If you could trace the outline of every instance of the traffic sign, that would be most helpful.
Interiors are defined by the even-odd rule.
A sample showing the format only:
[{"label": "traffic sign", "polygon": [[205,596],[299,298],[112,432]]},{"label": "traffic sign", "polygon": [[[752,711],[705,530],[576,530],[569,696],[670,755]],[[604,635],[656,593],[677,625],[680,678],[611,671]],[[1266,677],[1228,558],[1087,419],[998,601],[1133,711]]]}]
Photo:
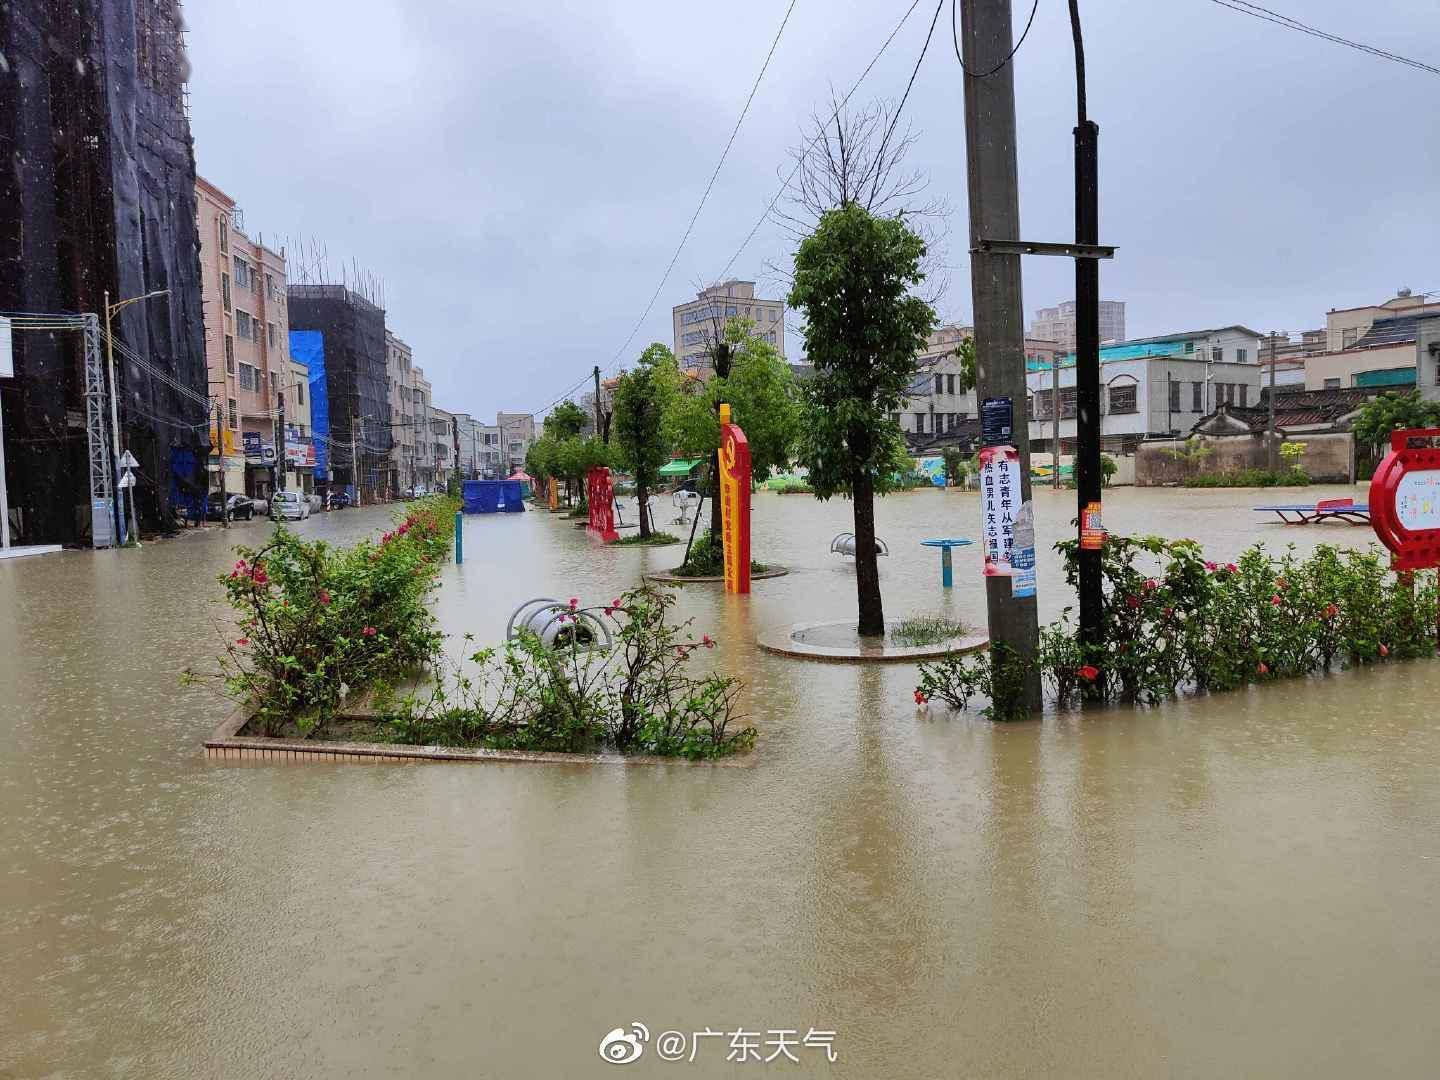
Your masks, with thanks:
[{"label": "traffic sign", "polygon": [[127,448],[122,454],[119,463],[119,467],[125,469],[133,469],[139,467],[139,462]]},{"label": "traffic sign", "polygon": [[136,479],[134,473],[127,468],[118,483],[119,488],[124,489],[133,488],[136,484]]}]

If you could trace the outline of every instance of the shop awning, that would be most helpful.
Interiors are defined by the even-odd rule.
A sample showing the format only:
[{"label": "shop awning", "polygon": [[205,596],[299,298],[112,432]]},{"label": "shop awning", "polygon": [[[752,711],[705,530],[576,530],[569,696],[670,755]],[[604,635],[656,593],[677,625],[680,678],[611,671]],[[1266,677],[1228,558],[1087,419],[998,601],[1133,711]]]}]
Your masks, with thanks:
[{"label": "shop awning", "polygon": [[700,463],[700,459],[686,460],[671,460],[657,471],[660,477],[681,477],[688,476],[691,470]]}]

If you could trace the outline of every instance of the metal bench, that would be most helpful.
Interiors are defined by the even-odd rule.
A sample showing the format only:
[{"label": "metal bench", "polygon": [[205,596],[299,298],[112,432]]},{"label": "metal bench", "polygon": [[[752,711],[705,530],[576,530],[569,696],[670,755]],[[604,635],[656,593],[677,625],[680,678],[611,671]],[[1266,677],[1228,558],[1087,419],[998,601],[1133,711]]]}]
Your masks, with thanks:
[{"label": "metal bench", "polygon": [[1329,521],[1341,521],[1353,525],[1369,525],[1371,521],[1368,504],[1357,504],[1351,499],[1320,500],[1313,504],[1275,504],[1252,507],[1255,512],[1274,512],[1281,522],[1288,525],[1304,525]]}]

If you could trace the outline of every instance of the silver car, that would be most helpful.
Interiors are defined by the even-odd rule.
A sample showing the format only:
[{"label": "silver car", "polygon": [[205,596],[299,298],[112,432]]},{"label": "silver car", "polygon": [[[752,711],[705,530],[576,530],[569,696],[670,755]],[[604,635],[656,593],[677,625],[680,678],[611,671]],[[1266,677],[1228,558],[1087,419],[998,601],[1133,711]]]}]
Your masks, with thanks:
[{"label": "silver car", "polygon": [[270,516],[276,521],[291,520],[304,520],[310,516],[311,508],[308,500],[303,493],[288,490],[274,493],[270,500]]}]

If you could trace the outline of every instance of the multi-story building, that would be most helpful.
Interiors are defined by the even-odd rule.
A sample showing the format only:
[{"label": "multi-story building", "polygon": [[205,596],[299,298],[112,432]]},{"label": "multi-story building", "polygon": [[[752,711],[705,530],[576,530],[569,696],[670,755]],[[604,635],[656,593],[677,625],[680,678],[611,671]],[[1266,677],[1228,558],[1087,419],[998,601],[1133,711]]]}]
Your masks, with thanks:
[{"label": "multi-story building", "polygon": [[343,285],[291,285],[288,289],[290,324],[296,330],[317,331],[322,336],[330,445],[330,466],[334,484],[350,488],[358,484],[362,501],[369,504],[380,498],[387,488],[392,438],[384,311],[368,299]]},{"label": "multi-story building", "polygon": [[285,436],[284,452],[285,486],[286,490],[299,490],[309,494],[315,491],[314,474],[316,459],[314,433],[311,418],[311,396],[309,392],[309,370],[306,364],[292,357],[288,363],[288,378],[282,382],[281,395],[284,402]]},{"label": "multi-story building", "polygon": [[755,282],[733,279],[706,287],[698,293],[696,300],[672,308],[675,355],[683,369],[708,374],[711,369],[710,348],[723,334],[729,318],[752,319],[755,334],[775,347],[783,359],[785,352],[785,310],[783,301],[755,297]]},{"label": "multi-story building", "polygon": [[1431,311],[1417,307],[1414,313],[1375,318],[1366,328],[1364,333],[1343,349],[1305,357],[1304,388],[1311,390],[1359,388],[1386,386],[1401,389],[1414,388],[1421,377],[1421,368],[1429,357],[1431,342],[1440,325],[1440,305],[1434,305]]},{"label": "multi-story building", "polygon": [[[926,347],[917,360],[918,371],[900,411],[892,416],[907,435],[929,437],[925,441],[960,430],[963,422],[979,415],[975,388],[965,389],[961,363],[956,350],[962,341],[973,338],[973,327],[948,323],[928,336]],[[1050,365],[1052,358],[1060,352],[1056,342],[1025,338],[1027,364],[1031,366]]]},{"label": "multi-story building", "polygon": [[225,423],[243,449],[243,459],[217,456],[212,465],[212,482],[218,487],[220,462],[224,460],[226,490],[266,499],[276,487],[279,399],[281,385],[290,380],[286,266],[284,254],[248,237],[234,199],[203,177],[197,177],[195,185],[206,330],[206,357],[212,394],[222,400]]},{"label": "multi-story building", "polygon": [[433,491],[437,488],[436,466],[432,430],[432,387],[419,366],[411,366],[414,382],[412,408],[411,412],[414,453],[415,485]]},{"label": "multi-story building", "polygon": [[[5,164],[0,180],[0,309],[10,313],[97,312],[100,333],[108,321],[114,341],[120,447],[140,462],[130,500],[143,527],[171,529],[176,509],[200,507],[206,495],[207,418],[213,414],[208,395],[200,271],[196,255],[195,168],[185,89],[188,67],[177,0],[128,0],[124,5],[91,0],[9,0],[0,14],[0,135]],[[103,368],[104,345],[79,316],[62,318],[55,328],[26,333],[18,324],[13,337],[13,378],[6,380],[4,432],[11,534],[17,543],[107,543],[115,530],[112,475],[100,463],[109,460],[109,418],[87,393],[87,374]]]},{"label": "multi-story building", "polygon": [[443,489],[448,486],[450,478],[456,471],[458,452],[458,425],[457,414],[431,405],[430,413],[431,420],[428,447],[434,464],[437,486]]},{"label": "multi-story building", "polygon": [[390,488],[396,492],[411,488],[417,483],[415,425],[414,413],[415,387],[413,353],[410,346],[386,328],[387,386],[391,412],[392,445],[390,463]]},{"label": "multi-story building", "polygon": [[1377,320],[1398,316],[1425,316],[1440,314],[1440,301],[1427,298],[1440,296],[1436,293],[1415,294],[1408,287],[1397,290],[1397,295],[1379,304],[1345,309],[1331,309],[1326,316],[1326,352],[1337,353],[1356,345]]},{"label": "multi-story building", "polygon": [[[1100,349],[1101,383],[1102,448],[1109,453],[1130,453],[1143,438],[1184,432],[1222,404],[1247,407],[1259,402],[1263,373],[1258,362],[1260,334],[1241,325],[1120,342]],[[1057,422],[1062,454],[1072,453],[1076,434],[1076,373],[1073,353],[1060,359],[1058,397],[1055,392],[1053,363],[1034,363],[1027,374],[1029,435],[1033,447],[1053,443]]]},{"label": "multi-story building", "polygon": [[[1037,309],[1029,335],[1037,339],[1055,341],[1067,353],[1076,350],[1076,326],[1077,304],[1073,300],[1062,302],[1054,307]],[[1099,340],[1104,343],[1125,341],[1125,301],[1099,301]]]},{"label": "multi-story building", "polygon": [[497,425],[476,424],[480,445],[480,455],[479,466],[481,479],[503,479],[502,471],[501,430]]},{"label": "multi-story building", "polygon": [[537,438],[536,422],[532,414],[498,412],[496,425],[500,436],[500,461],[507,477],[517,469],[522,470],[530,447]]}]

